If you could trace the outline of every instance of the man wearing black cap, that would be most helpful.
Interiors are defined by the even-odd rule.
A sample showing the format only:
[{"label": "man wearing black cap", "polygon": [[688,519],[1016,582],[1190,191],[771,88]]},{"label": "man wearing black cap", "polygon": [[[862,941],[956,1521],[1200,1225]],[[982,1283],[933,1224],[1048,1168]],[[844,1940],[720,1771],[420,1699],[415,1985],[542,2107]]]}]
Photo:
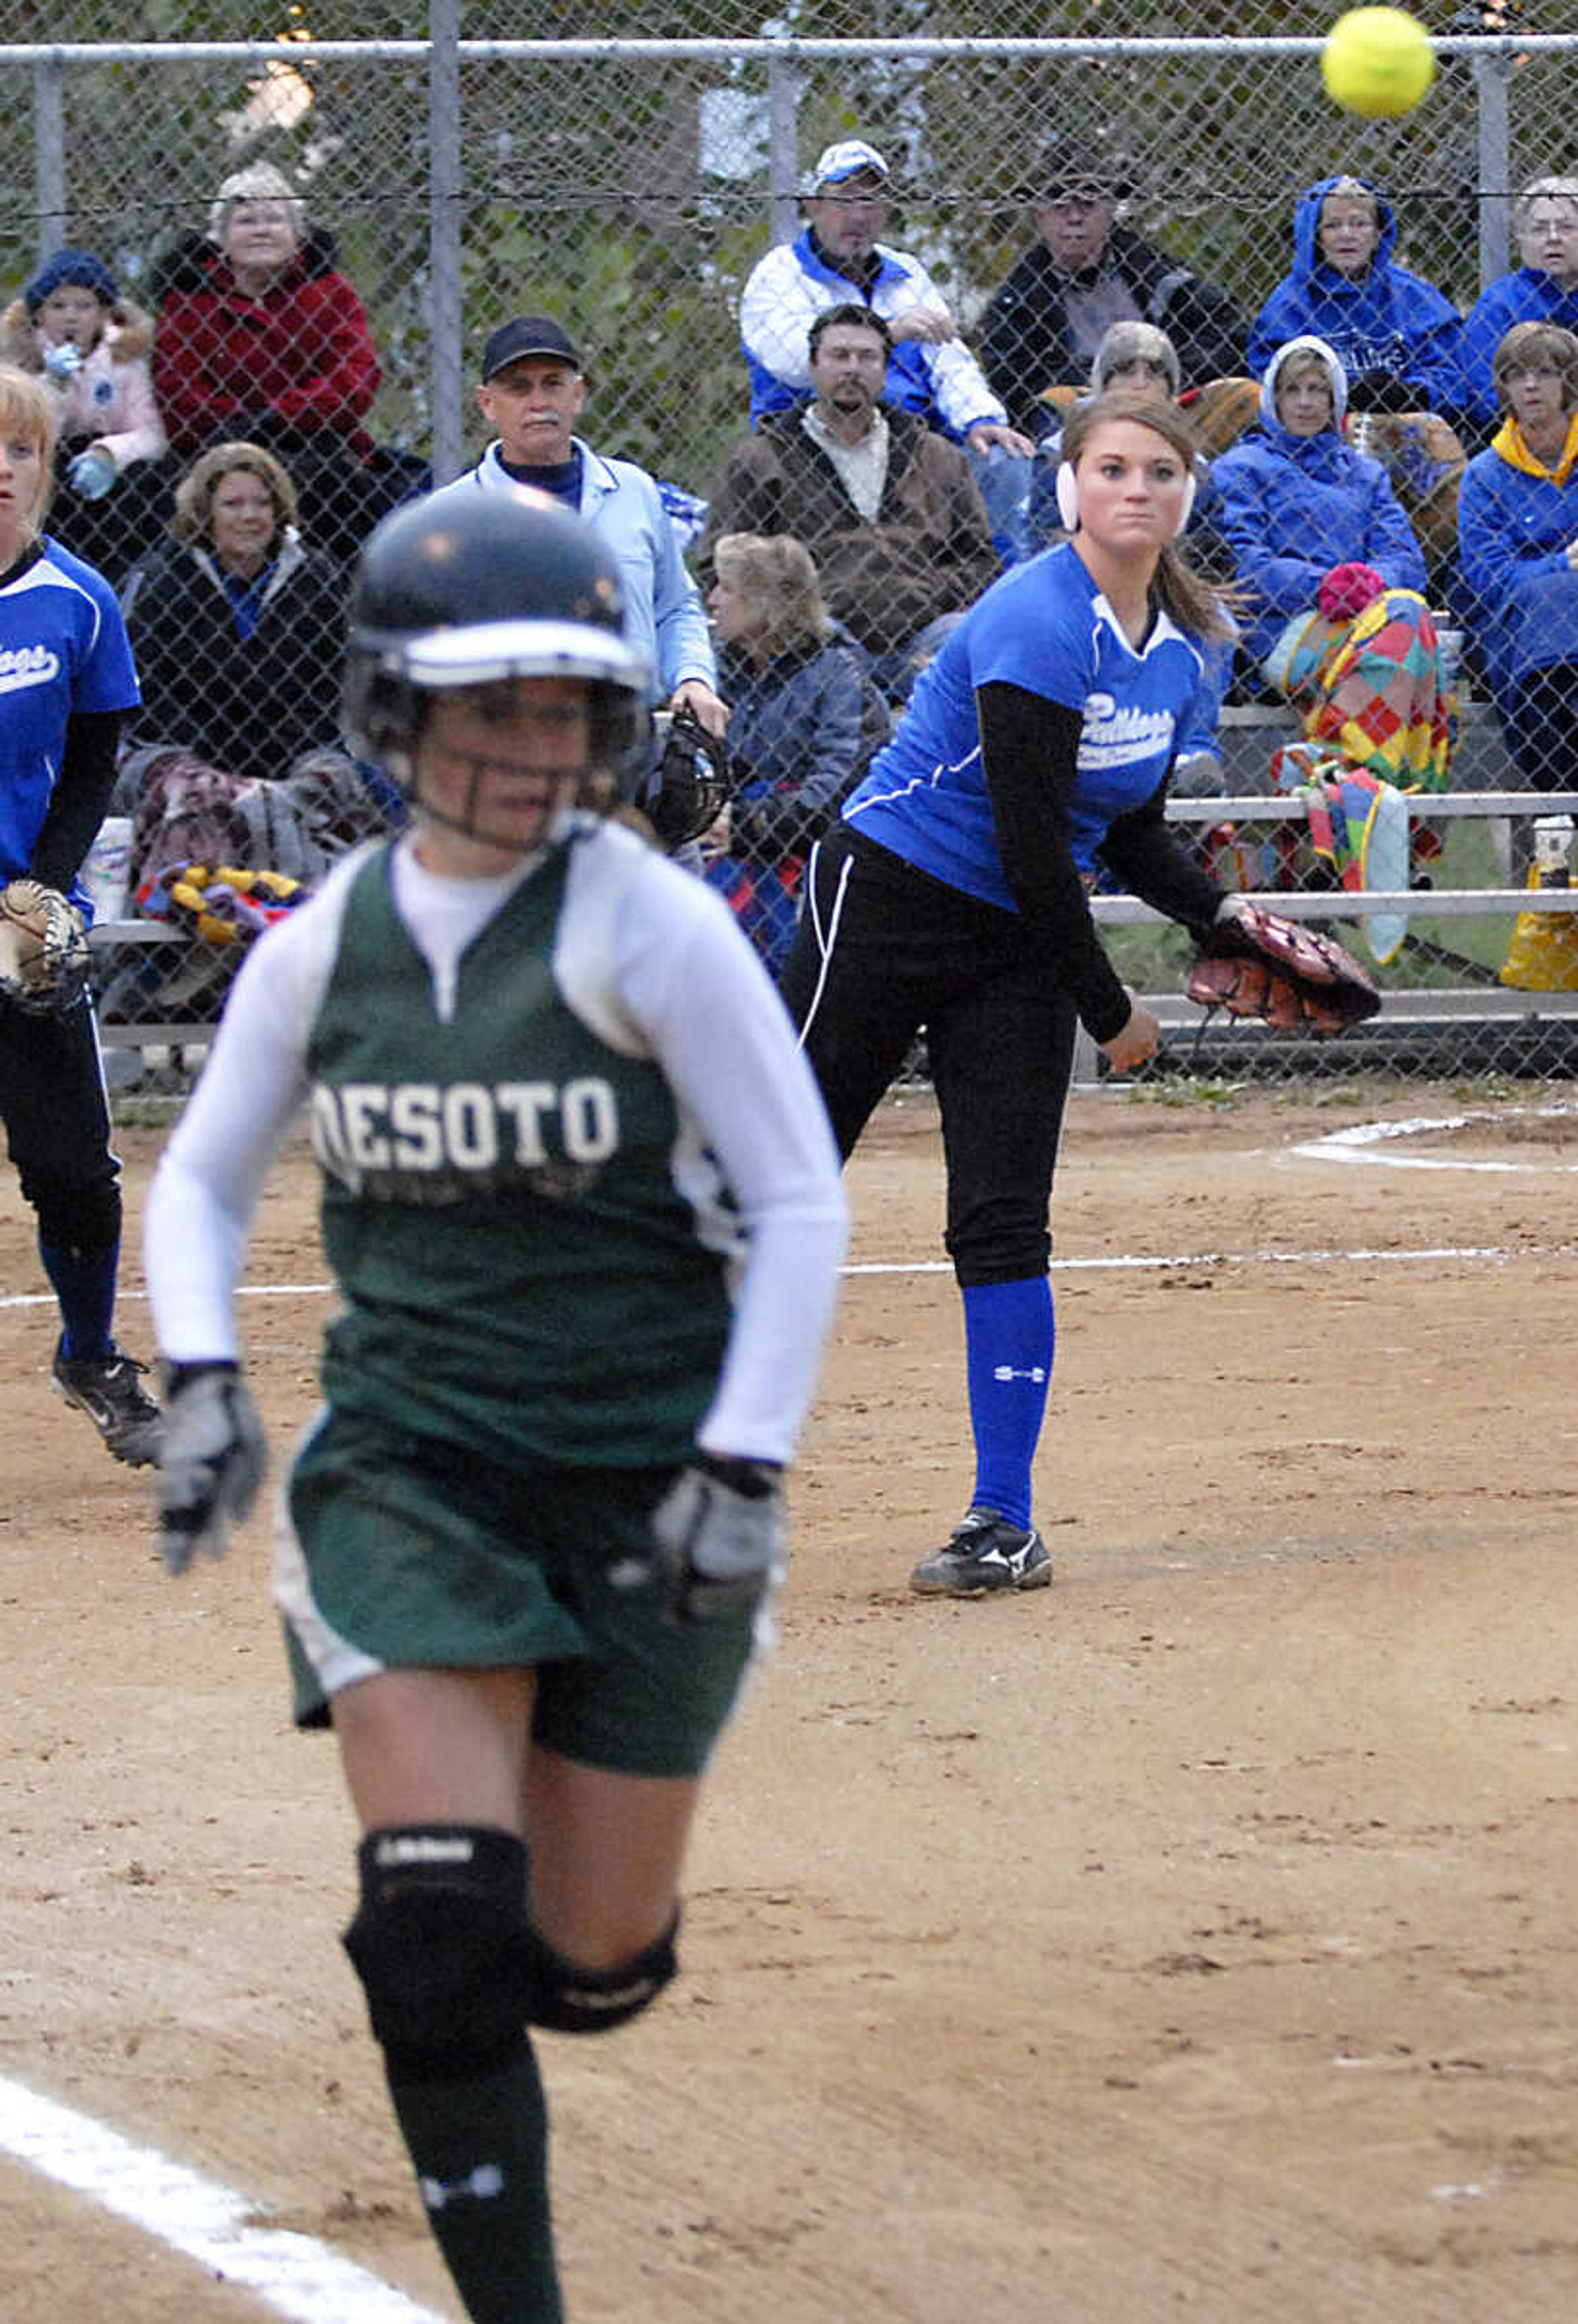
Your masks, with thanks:
[{"label": "man wearing black cap", "polygon": [[1103,336],[1115,321],[1145,320],[1165,332],[1177,351],[1186,392],[1244,370],[1243,321],[1228,296],[1116,220],[1119,205],[1132,189],[1120,162],[1099,147],[1058,133],[1046,141],[1033,180],[1025,189],[1039,240],[1015,265],[986,309],[981,327],[982,367],[1017,424],[1040,434],[1048,424],[1044,392],[1060,387],[1077,392],[1088,381]]},{"label": "man wearing black cap", "polygon": [[590,384],[580,356],[563,327],[548,317],[518,317],[497,328],[486,341],[476,399],[496,435],[480,461],[441,492],[451,494],[527,484],[552,495],[588,521],[618,559],[628,585],[629,632],[654,668],[658,698],[675,709],[688,706],[709,733],[721,735],[729,715],[716,690],[716,667],[705,613],[653,478],[634,464],[601,456],[573,432]]}]

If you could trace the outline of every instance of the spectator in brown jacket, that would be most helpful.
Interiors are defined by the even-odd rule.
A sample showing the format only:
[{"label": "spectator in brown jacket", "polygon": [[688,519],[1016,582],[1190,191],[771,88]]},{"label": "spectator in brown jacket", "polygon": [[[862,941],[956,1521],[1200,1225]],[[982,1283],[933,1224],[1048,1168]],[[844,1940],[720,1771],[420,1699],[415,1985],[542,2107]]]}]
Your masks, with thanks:
[{"label": "spectator in brown jacket", "polygon": [[845,303],[824,310],[812,322],[810,343],[812,401],[766,418],[730,456],[712,493],[698,558],[706,567],[716,540],[727,533],[793,534],[804,543],[819,569],[823,596],[831,615],[872,658],[880,683],[897,681],[916,638],[940,616],[960,613],[996,576],[998,567],[986,510],[965,454],[915,417],[881,401],[890,340],[885,322],[870,309]]}]

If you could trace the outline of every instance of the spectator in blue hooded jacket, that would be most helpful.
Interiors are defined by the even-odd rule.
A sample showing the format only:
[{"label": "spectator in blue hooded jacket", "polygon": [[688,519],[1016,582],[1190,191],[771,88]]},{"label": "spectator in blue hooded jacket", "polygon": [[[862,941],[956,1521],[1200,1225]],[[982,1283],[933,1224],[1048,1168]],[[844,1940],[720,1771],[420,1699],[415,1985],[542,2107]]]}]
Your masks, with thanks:
[{"label": "spectator in blue hooded jacket", "polygon": [[1320,337],[1307,334],[1275,352],[1262,383],[1261,424],[1214,463],[1217,530],[1233,554],[1236,581],[1245,602],[1244,650],[1265,686],[1294,702],[1310,739],[1336,742],[1351,761],[1393,782],[1445,788],[1451,744],[1434,623],[1425,598],[1425,558],[1381,464],[1344,440],[1347,383],[1341,360]]},{"label": "spectator in blue hooded jacket", "polygon": [[1247,355],[1252,372],[1262,378],[1275,351],[1298,336],[1317,336],[1333,349],[1348,375],[1350,407],[1356,412],[1432,410],[1452,417],[1461,402],[1463,318],[1439,290],[1394,260],[1398,226],[1391,205],[1380,188],[1354,176],[1331,176],[1314,183],[1298,200],[1294,222],[1295,257],[1292,268],[1272,292],[1252,324]]},{"label": "spectator in blue hooded jacket", "polygon": [[1294,213],[1294,265],[1267,300],[1250,328],[1249,368],[1259,378],[1277,348],[1298,336],[1317,335],[1334,349],[1348,375],[1351,437],[1384,465],[1433,568],[1444,570],[1455,547],[1455,494],[1464,462],[1463,318],[1439,290],[1396,261],[1397,221],[1386,194],[1368,180],[1346,174],[1322,179],[1300,196]]},{"label": "spectator in blue hooded jacket", "polygon": [[1493,429],[1504,414],[1494,368],[1497,353],[1513,325],[1539,320],[1578,334],[1578,178],[1548,176],[1534,180],[1515,201],[1513,217],[1521,264],[1489,285],[1471,310],[1464,327],[1465,397],[1476,423]]},{"label": "spectator in blue hooded jacket", "polygon": [[1506,416],[1491,445],[1468,466],[1460,502],[1463,572],[1471,613],[1515,763],[1525,781],[1537,788],[1564,788],[1578,780],[1578,337],[1544,321],[1514,325],[1496,352],[1493,373]]}]

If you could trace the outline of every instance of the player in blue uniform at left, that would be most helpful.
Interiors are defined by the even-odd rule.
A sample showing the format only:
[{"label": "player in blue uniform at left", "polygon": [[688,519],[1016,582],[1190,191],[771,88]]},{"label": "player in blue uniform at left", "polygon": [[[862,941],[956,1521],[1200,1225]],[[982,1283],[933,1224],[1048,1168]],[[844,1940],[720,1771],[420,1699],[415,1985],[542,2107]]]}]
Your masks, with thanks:
[{"label": "player in blue uniform at left", "polygon": [[1006,574],[976,603],[921,679],[898,732],[845,807],[843,823],[813,853],[802,920],[782,981],[846,1157],[923,1026],[941,1119],[947,1173],[947,1244],[962,1293],[976,1476],[969,1508],[943,1547],[915,1566],[911,1585],[923,1594],[970,1596],[1045,1585],[1051,1564],[1032,1516],[1032,1475],[1055,1347],[1047,1210],[1079,1020],[1119,1073],[1140,1067],[1156,1050],[1161,1028],[1120,982],[1101,943],[1087,900],[1100,860],[1124,885],[1198,936],[1234,908],[1163,822],[1166,779],[1205,678],[1206,648],[1231,629],[1225,607],[1174,547],[1193,504],[1193,451],[1187,423],[1171,405],[1124,406],[1101,397],[1069,415],[1057,485],[1069,540]]},{"label": "player in blue uniform at left", "polygon": [[[28,876],[87,908],[77,873],[103,819],[114,782],[120,717],[141,699],[124,624],[108,582],[39,530],[53,460],[52,419],[43,389],[29,375],[0,369],[0,883]],[[53,1382],[69,1403],[87,1413],[115,1459],[136,1467],[158,1461],[160,1414],[138,1377],[145,1368],[116,1346],[112,1331],[122,1219],[118,1171],[92,1009],[86,996],[59,1015],[32,1014],[0,997],[0,1116],[24,1196],[37,1217],[41,1258],[60,1307],[61,1329],[52,1364]]]}]

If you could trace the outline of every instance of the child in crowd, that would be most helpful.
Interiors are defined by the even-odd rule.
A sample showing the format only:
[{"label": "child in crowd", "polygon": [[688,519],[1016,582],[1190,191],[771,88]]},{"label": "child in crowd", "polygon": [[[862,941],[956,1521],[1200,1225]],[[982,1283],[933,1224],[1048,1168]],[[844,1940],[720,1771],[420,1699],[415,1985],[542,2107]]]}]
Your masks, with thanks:
[{"label": "child in crowd", "polygon": [[57,491],[50,526],[54,536],[118,584],[131,560],[158,535],[166,438],[151,378],[151,318],[121,294],[109,266],[90,252],[70,247],[57,251],[41,263],[0,318],[0,362],[41,378],[54,411],[59,449]]}]

